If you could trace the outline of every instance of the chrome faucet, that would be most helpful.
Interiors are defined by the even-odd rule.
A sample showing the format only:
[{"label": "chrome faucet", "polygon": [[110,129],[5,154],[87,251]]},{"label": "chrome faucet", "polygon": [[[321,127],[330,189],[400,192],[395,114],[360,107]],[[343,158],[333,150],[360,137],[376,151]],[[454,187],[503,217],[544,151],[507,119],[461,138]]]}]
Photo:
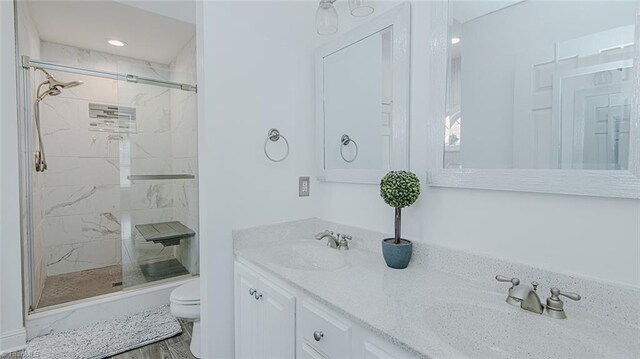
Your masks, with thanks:
[{"label": "chrome faucet", "polygon": [[563,303],[559,298],[560,295],[564,296],[573,300],[580,300],[581,297],[576,293],[562,292],[556,288],[551,288],[551,295],[547,300],[546,306],[543,305],[537,293],[537,288],[539,284],[535,281],[531,283],[531,286],[520,284],[519,278],[509,278],[498,274],[495,279],[500,282],[510,282],[512,285],[509,290],[506,302],[515,306],[519,306],[523,309],[534,313],[541,314],[547,309],[545,314],[553,318],[560,319],[566,319],[566,315],[563,308]]},{"label": "chrome faucet", "polygon": [[509,293],[506,302],[515,306],[519,306],[523,309],[539,314],[543,313],[543,307],[539,297],[536,291],[538,284],[537,282],[531,282],[532,286],[521,284],[519,278],[508,278],[504,276],[498,275],[495,280],[502,282],[511,282],[512,286],[509,290]]},{"label": "chrome faucet", "polygon": [[334,232],[327,230],[324,231],[319,233],[314,236],[316,240],[321,240],[325,238],[327,238],[327,244],[332,248],[339,248],[340,243],[338,237],[341,235],[336,236],[335,237]]}]

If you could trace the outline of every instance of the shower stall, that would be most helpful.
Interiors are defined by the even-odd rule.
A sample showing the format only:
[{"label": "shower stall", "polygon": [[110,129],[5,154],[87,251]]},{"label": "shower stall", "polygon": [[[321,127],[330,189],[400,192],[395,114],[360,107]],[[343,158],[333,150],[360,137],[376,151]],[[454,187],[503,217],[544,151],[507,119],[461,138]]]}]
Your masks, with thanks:
[{"label": "shower stall", "polygon": [[199,274],[198,225],[196,80],[195,69],[195,36],[167,63],[158,63],[38,39],[29,28],[29,19],[23,20],[18,29],[18,43],[21,56],[19,87],[20,96],[21,198],[25,299],[29,312],[38,312],[120,292],[150,287],[192,277]]}]

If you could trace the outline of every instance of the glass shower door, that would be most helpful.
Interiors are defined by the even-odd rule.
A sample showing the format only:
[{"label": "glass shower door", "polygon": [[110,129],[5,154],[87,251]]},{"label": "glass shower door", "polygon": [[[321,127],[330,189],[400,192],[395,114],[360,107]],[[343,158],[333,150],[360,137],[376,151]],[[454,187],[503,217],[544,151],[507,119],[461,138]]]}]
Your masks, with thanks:
[{"label": "glass shower door", "polygon": [[[126,289],[199,274],[198,255],[197,136],[196,95],[194,88],[169,86],[164,82],[195,84],[195,75],[184,68],[178,68],[180,64],[176,61],[169,65],[143,63],[139,64],[120,62],[118,73],[135,74],[131,82],[122,81],[118,83],[119,138],[121,225],[123,286]],[[153,84],[143,79],[151,79],[159,81]]]}]

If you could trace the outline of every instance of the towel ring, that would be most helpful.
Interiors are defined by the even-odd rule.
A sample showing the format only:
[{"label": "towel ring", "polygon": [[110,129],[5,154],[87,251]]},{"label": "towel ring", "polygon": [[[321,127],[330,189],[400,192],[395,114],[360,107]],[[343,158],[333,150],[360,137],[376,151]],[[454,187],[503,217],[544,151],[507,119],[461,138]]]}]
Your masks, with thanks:
[{"label": "towel ring", "polygon": [[[359,151],[357,143],[346,134],[343,134],[341,138],[340,154],[343,160],[348,163],[355,161],[358,155]],[[351,143],[353,143],[355,147],[355,154],[351,160],[347,160],[344,155],[343,152],[343,148],[349,145]]]},{"label": "towel ring", "polygon": [[[267,139],[265,139],[264,146],[264,153],[267,158],[273,162],[280,162],[287,158],[289,154],[289,144],[287,139],[282,135],[280,133],[277,129],[273,128],[268,131]],[[279,159],[275,159],[271,157],[268,153],[267,149],[267,145],[269,141],[276,142],[282,137],[286,145],[286,152],[283,157]]]}]

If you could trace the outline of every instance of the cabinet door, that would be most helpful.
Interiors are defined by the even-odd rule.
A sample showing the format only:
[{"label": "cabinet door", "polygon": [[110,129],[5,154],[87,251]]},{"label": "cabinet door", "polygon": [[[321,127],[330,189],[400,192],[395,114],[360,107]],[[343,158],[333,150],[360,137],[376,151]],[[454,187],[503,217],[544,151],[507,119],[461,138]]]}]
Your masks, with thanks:
[{"label": "cabinet door", "polygon": [[261,323],[259,311],[260,303],[249,291],[257,290],[259,285],[259,281],[257,276],[253,274],[243,266],[236,264],[235,269],[235,352],[236,358],[249,359],[254,359],[262,357],[260,354],[260,340],[259,336]]},{"label": "cabinet door", "polygon": [[268,281],[263,279],[260,285],[259,292],[262,296],[260,300],[263,322],[261,326],[262,330],[262,357],[266,359],[272,359],[276,358],[280,359],[295,358],[295,298],[293,294]]}]

